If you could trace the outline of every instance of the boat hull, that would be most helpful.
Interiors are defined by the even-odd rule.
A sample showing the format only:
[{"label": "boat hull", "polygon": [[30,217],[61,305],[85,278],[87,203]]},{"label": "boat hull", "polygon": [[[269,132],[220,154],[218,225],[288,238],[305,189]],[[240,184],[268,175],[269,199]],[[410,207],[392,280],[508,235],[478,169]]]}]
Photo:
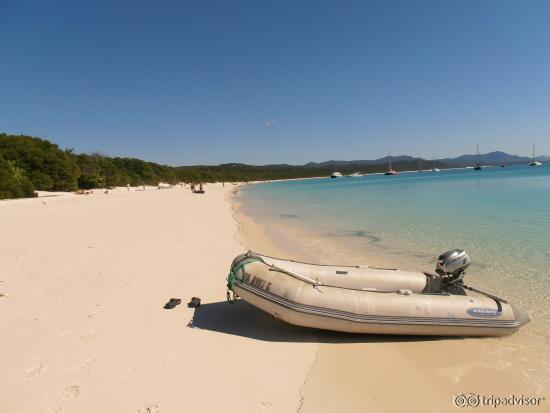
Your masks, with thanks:
[{"label": "boat hull", "polygon": [[[294,325],[352,333],[449,336],[505,336],[513,333],[530,320],[528,314],[505,302],[497,303],[494,299],[472,292],[463,295],[441,294],[428,294],[407,289],[395,291],[380,289],[372,290],[337,286],[333,275],[329,280],[333,286],[317,284],[313,269],[303,280],[292,271],[296,264],[291,262],[286,269],[279,259],[274,266],[266,257],[266,261],[254,261],[240,267],[236,274],[232,289],[242,299],[277,318]],[[342,272],[340,267],[323,266],[321,275],[325,277],[333,270]],[[361,284],[369,283],[368,271],[363,267]],[[343,276],[349,278],[353,269]],[[379,278],[377,274],[374,278],[379,284]]]}]

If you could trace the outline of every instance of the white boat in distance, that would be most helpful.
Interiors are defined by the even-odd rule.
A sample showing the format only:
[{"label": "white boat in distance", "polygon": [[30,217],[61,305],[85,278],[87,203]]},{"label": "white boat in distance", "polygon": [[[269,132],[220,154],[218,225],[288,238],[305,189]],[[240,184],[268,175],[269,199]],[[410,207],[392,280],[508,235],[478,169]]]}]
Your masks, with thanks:
[{"label": "white boat in distance", "polygon": [[356,173],[353,173],[347,176],[352,177],[360,177],[363,175],[358,172],[354,172]]},{"label": "white boat in distance", "polygon": [[479,147],[478,143],[476,146],[477,152],[477,163],[473,169],[477,171],[482,169],[482,167],[480,163]]},{"label": "white boat in distance", "polygon": [[528,165],[531,166],[540,166],[543,164],[539,161],[536,161],[535,158],[535,144],[533,141],[532,154],[532,162]]},{"label": "white boat in distance", "polygon": [[330,176],[330,178],[340,178],[342,177],[342,173],[338,172],[333,172]]},{"label": "white boat in distance", "polygon": [[384,173],[384,175],[389,176],[393,176],[398,174],[397,171],[396,171],[392,169],[391,156],[391,150],[389,150],[388,155],[388,171]]}]

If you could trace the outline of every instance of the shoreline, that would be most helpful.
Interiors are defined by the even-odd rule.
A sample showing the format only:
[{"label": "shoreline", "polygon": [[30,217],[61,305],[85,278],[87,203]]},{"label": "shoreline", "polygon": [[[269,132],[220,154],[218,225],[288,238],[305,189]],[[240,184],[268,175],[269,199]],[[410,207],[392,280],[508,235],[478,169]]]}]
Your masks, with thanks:
[{"label": "shoreline", "polygon": [[[3,202],[26,201],[41,198],[64,197],[75,195],[89,195],[87,194],[79,194],[78,191],[89,191],[93,194],[107,190],[107,188],[93,188],[91,189],[81,189],[69,192],[65,191],[57,191],[35,190],[36,197],[12,198],[0,199],[0,204]],[[205,185],[211,185],[228,184],[238,187],[250,184],[261,184],[273,182],[324,179],[329,178],[329,176],[315,176],[313,177],[283,178],[279,179],[263,180],[243,182],[231,182],[227,181],[221,182],[206,182]],[[171,185],[160,188],[153,185],[146,185],[146,188],[151,190],[158,189],[170,189],[178,187],[180,184],[166,184]],[[473,166],[459,167],[440,168],[439,171],[472,169]],[[414,170],[408,170],[398,171],[399,173],[430,172],[434,172],[430,169]],[[384,175],[386,172],[372,172],[368,173],[362,173],[359,177],[379,175]],[[108,191],[121,191],[126,189],[126,187],[111,187]],[[498,165],[486,165],[482,168],[488,168],[495,167]],[[130,189],[134,193],[138,187],[132,186]],[[341,176],[351,178],[351,175],[345,175]],[[514,164],[508,166],[514,166]]]},{"label": "shoreline", "polygon": [[[338,334],[330,340],[323,340],[325,332],[319,332],[320,338],[315,361],[300,392],[304,398],[300,412],[327,412],[339,409],[354,412],[370,410],[379,411],[454,411],[453,396],[470,393],[500,396],[512,394],[522,394],[543,397],[549,388],[548,379],[541,378],[541,374],[532,374],[537,359],[524,362],[525,355],[536,356],[536,351],[544,351],[539,342],[535,351],[526,351],[532,344],[521,332],[504,339],[434,338],[388,336],[352,337]],[[297,230],[289,223],[274,226],[272,222],[262,222],[250,214],[233,193],[232,200],[235,218],[239,224],[239,232],[244,245],[270,255],[310,262],[329,263],[331,259],[343,259],[346,264],[361,264],[322,240],[323,250],[318,242],[303,247],[312,240],[305,237],[304,228]],[[395,267],[395,257],[380,252],[369,259],[369,264]],[[420,259],[416,259],[413,267],[400,269],[418,269]]]},{"label": "shoreline", "polygon": [[[390,411],[454,411],[452,396],[461,393],[501,396],[507,394],[537,396],[549,388],[529,371],[517,367],[527,348],[535,344],[518,340],[482,339],[446,339],[411,337],[354,335],[297,327],[281,322],[240,300],[232,305],[225,303],[225,278],[231,260],[247,248],[271,255],[313,262],[331,262],[337,251],[320,256],[293,232],[270,227],[246,214],[236,195],[246,187],[241,185],[206,184],[204,196],[179,187],[168,190],[127,191],[126,187],[81,197],[74,194],[0,202],[0,225],[9,234],[0,241],[5,257],[0,284],[0,322],[8,333],[0,345],[2,405],[8,411],[67,411],[90,412],[104,409],[148,413],[190,410],[197,412],[227,410],[227,403],[243,412],[271,411],[275,412]],[[183,303],[172,311],[161,308],[172,297],[180,297]],[[184,305],[193,295],[202,298],[202,307],[194,310]],[[245,384],[249,390],[235,402],[235,388]]]}]

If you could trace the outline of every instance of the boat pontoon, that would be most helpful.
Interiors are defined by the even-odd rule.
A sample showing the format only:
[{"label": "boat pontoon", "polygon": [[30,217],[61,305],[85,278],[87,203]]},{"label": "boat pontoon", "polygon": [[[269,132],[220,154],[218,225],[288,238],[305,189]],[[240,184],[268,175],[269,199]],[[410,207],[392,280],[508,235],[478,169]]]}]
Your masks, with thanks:
[{"label": "boat pontoon", "polygon": [[502,336],[512,334],[529,321],[529,315],[503,299],[468,286],[463,281],[465,270],[471,262],[463,250],[452,250],[438,257],[436,273],[407,271],[371,267],[363,265],[353,266],[318,265],[274,258],[250,251],[235,258],[228,277],[227,301],[234,302],[238,297],[281,320],[295,325],[353,333],[454,336]]}]

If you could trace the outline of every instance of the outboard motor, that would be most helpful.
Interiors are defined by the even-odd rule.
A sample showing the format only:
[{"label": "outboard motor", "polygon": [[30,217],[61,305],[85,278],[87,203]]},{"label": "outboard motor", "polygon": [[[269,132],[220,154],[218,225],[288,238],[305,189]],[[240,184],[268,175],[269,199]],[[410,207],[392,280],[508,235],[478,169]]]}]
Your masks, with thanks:
[{"label": "outboard motor", "polygon": [[436,273],[440,275],[442,280],[447,284],[451,285],[462,281],[465,274],[465,269],[471,265],[471,261],[465,251],[460,249],[453,249],[444,253],[438,257],[436,269]]}]

